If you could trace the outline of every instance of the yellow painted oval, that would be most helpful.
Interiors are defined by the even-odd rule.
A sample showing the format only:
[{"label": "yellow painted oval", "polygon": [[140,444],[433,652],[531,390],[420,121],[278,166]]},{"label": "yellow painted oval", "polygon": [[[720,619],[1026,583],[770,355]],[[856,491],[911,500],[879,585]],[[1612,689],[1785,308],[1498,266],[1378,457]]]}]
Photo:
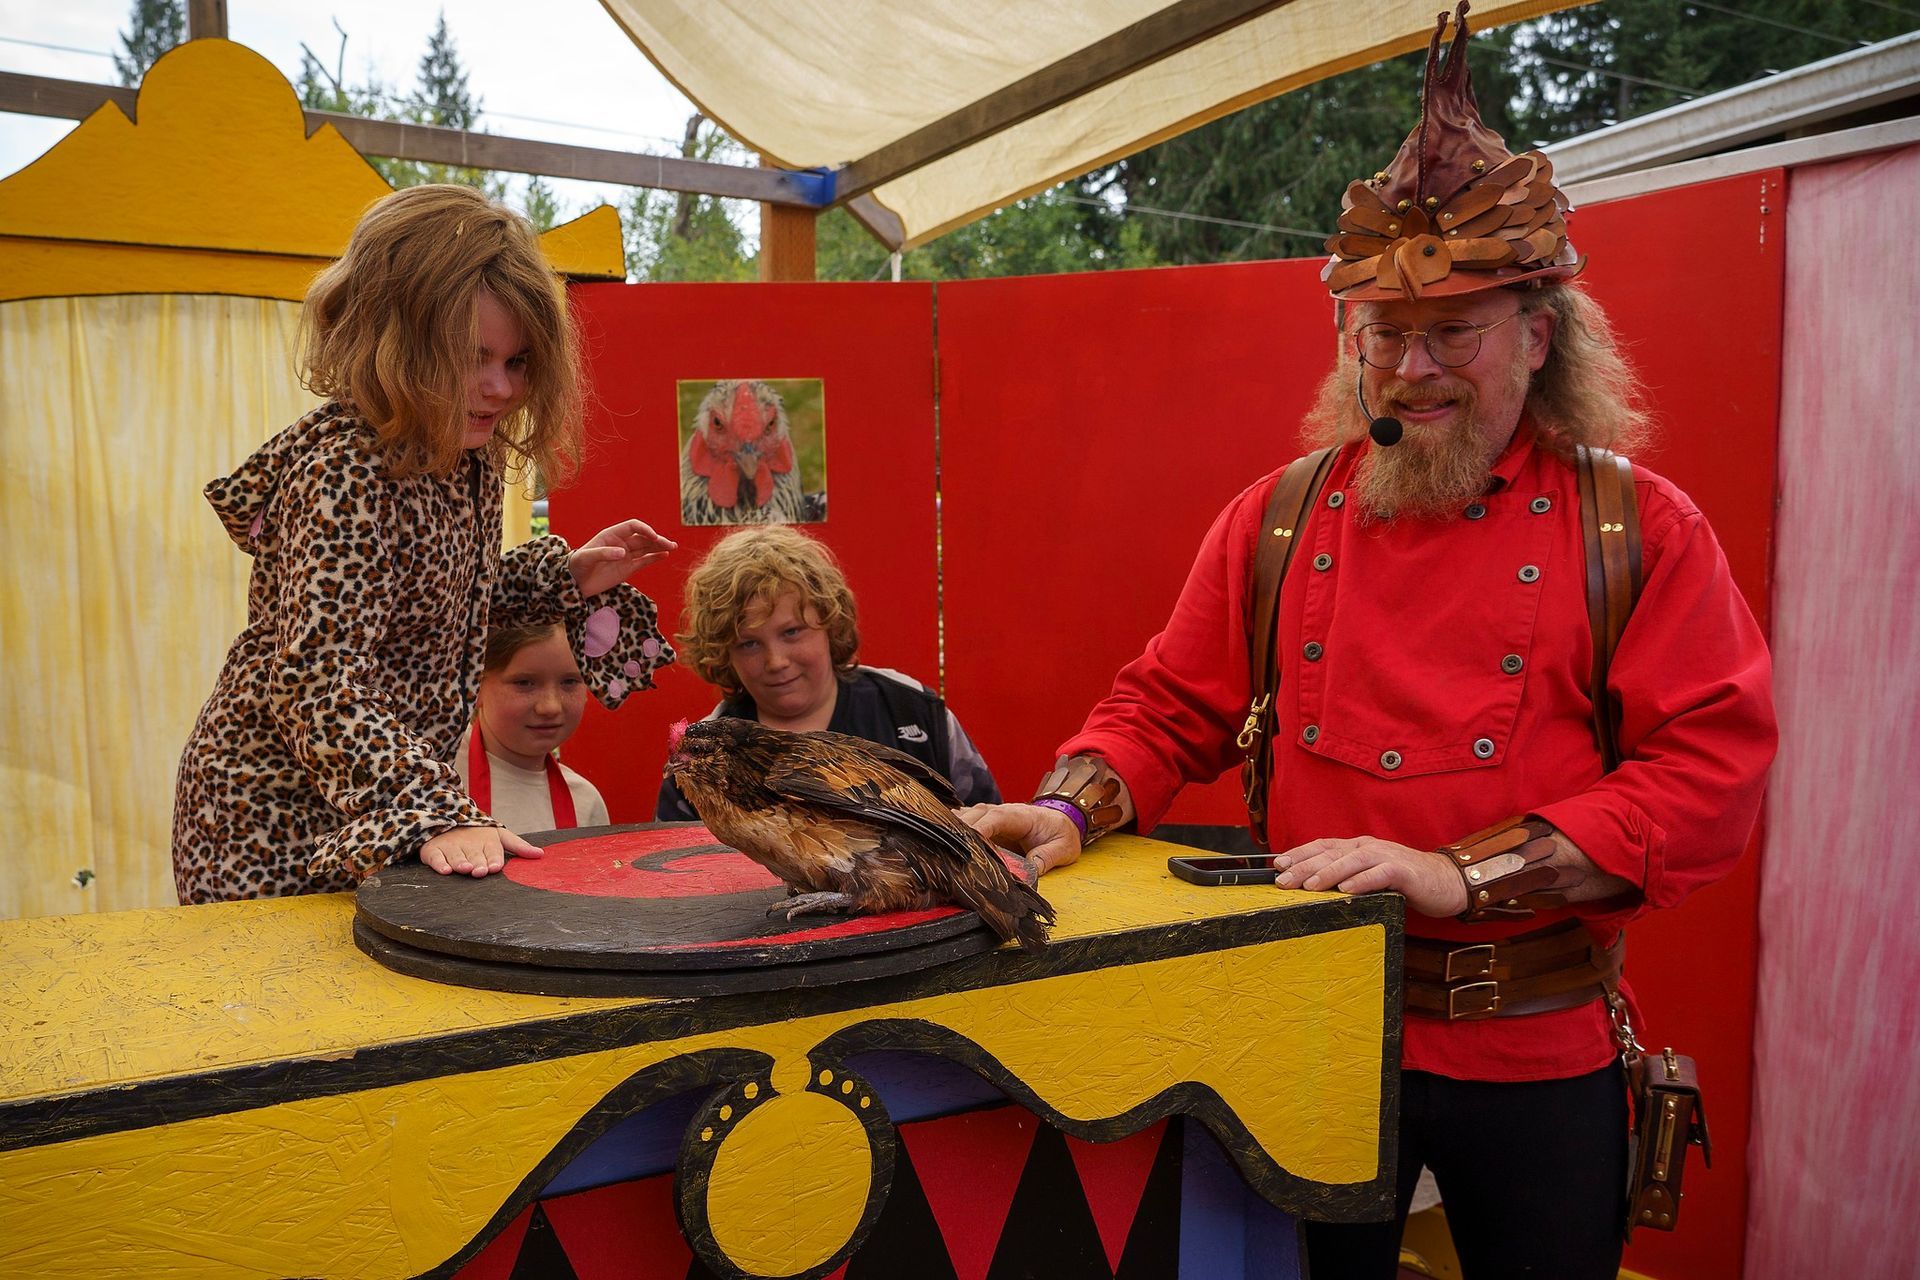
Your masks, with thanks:
[{"label": "yellow painted oval", "polygon": [[829,1260],[847,1241],[858,1225],[871,1188],[873,1163],[866,1133],[859,1119],[839,1103],[815,1093],[778,1096],[750,1112],[724,1137],[710,1177],[705,1208],[716,1245],[746,1274],[787,1277]]}]

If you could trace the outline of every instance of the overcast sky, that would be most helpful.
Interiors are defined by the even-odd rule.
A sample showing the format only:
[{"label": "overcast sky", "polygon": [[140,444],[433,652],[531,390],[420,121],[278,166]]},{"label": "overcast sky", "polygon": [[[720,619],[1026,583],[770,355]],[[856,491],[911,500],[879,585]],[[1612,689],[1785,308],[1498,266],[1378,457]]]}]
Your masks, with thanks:
[{"label": "overcast sky", "polygon": [[[333,21],[347,32],[345,71],[350,84],[376,76],[390,88],[411,91],[429,37],[443,9],[489,132],[625,150],[675,153],[692,106],[652,65],[596,0],[550,0],[544,5],[504,0],[228,0],[230,37],[262,54],[292,80],[297,77],[303,41],[331,69],[339,58],[340,38]],[[110,54],[120,49],[119,32],[129,24],[131,0],[0,0],[0,70],[107,84],[117,83]],[[33,161],[75,125],[73,121],[0,113],[0,178]],[[622,192],[585,183],[555,182],[568,216],[602,200],[617,202]],[[523,180],[515,177],[509,197],[516,204]]]}]

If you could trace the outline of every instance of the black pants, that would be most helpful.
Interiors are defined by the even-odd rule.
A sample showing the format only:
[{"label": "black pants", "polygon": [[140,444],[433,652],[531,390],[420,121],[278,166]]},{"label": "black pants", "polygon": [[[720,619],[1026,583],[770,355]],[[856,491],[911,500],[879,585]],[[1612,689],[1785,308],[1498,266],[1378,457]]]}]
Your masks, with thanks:
[{"label": "black pants", "polygon": [[1393,1280],[1397,1272],[1398,1245],[1421,1166],[1433,1171],[1466,1279],[1615,1280],[1621,1259],[1626,1167],[1627,1111],[1623,1072],[1617,1062],[1592,1074],[1565,1080],[1517,1083],[1459,1081],[1419,1071],[1403,1071],[1397,1213],[1392,1223],[1305,1224],[1310,1280]]}]

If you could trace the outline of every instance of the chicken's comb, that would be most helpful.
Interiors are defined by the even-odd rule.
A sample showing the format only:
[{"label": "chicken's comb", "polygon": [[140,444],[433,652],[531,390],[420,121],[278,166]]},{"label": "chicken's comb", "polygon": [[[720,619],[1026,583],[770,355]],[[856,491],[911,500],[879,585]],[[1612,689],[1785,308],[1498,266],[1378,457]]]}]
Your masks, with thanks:
[{"label": "chicken's comb", "polygon": [[668,748],[670,753],[677,749],[689,726],[689,721],[683,718],[670,725],[668,736]]}]

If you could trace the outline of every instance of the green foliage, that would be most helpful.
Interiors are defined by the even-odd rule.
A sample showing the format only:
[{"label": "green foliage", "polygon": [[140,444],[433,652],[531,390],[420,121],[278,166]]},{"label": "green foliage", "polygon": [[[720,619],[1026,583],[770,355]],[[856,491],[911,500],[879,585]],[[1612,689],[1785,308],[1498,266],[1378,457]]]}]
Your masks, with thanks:
[{"label": "green foliage", "polygon": [[[1920,6],[1877,0],[1603,0],[1512,27],[1476,33],[1468,56],[1482,117],[1518,151],[1578,134],[1900,34],[1920,22]],[[1109,171],[1130,206],[1321,233],[1332,231],[1346,185],[1388,163],[1416,119],[1424,51],[1343,74],[1253,106],[1129,157]],[[1144,246],[1168,264],[1318,255],[1319,235],[1254,229],[1140,212]]]},{"label": "green foliage", "polygon": [[[419,64],[415,93],[407,108],[407,118],[416,122],[469,131],[485,132],[478,125],[482,109],[480,100],[469,91],[468,79],[442,11]],[[395,185],[413,185],[421,183],[458,183],[479,188],[495,199],[505,198],[506,180],[496,174],[474,168],[428,163],[412,164],[408,180]]]},{"label": "green foliage", "polygon": [[565,219],[559,199],[553,190],[543,179],[536,175],[528,179],[522,201],[522,211],[538,232],[545,232]]},{"label": "green foliage", "polygon": [[417,102],[424,114],[423,122],[464,130],[475,130],[481,114],[481,101],[470,92],[467,72],[461,62],[443,11],[429,40],[428,49],[419,62]]},{"label": "green foliage", "polygon": [[[1081,181],[1041,192],[902,254],[903,279],[935,280],[1084,271],[1156,265],[1157,259],[1140,226],[1120,208]],[[889,251],[845,211],[837,208],[820,217],[816,233],[816,272],[821,280],[876,280],[890,278]]]},{"label": "green foliage", "polygon": [[1920,21],[1920,7],[1877,0],[1719,0],[1715,3],[1692,3],[1687,0],[1607,0],[1547,16],[1492,38],[1510,51],[1515,74],[1514,113],[1525,143],[1563,139],[1835,55],[1912,30]]},{"label": "green foliage", "polygon": [[118,84],[128,87],[137,86],[155,60],[182,42],[185,35],[185,0],[133,0],[129,31],[119,33],[123,51],[114,53],[113,58]]},{"label": "green foliage", "polygon": [[[416,91],[410,95],[398,94],[373,75],[357,85],[344,81],[345,39],[343,34],[339,67],[330,73],[309,50],[303,48],[301,70],[294,85],[304,107],[376,119],[435,125],[474,131],[481,114],[480,100],[472,95],[443,12],[420,61]],[[396,189],[427,183],[453,182],[476,187],[495,199],[505,199],[508,180],[497,173],[468,167],[369,157],[369,163]]]},{"label": "green foliage", "polygon": [[[628,278],[649,281],[744,281],[756,278],[755,258],[748,250],[746,238],[730,215],[728,203],[719,198],[635,187],[621,211]],[[681,151],[683,158],[734,164],[751,163],[751,157],[730,138],[698,114],[690,118]]]}]

